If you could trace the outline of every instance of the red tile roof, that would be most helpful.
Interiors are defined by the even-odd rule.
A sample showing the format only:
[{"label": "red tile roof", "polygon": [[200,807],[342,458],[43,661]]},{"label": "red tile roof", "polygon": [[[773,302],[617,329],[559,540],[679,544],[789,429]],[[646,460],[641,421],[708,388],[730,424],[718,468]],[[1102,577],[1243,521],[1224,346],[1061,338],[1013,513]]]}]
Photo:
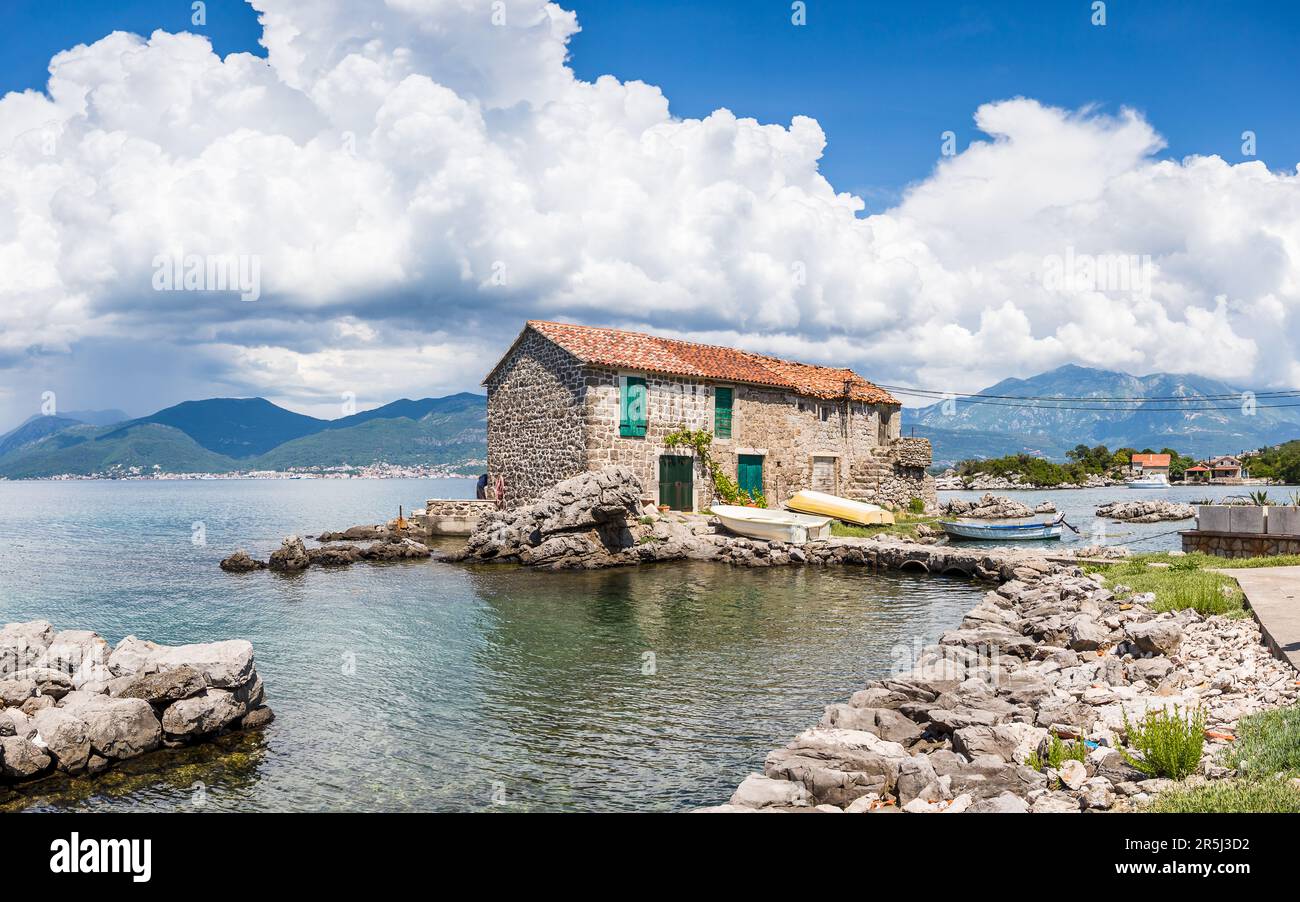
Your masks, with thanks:
[{"label": "red tile roof", "polygon": [[524,330],[533,329],[587,364],[728,382],[743,383],[780,388],[805,396],[824,399],[848,399],[868,403],[899,404],[892,395],[846,368],[833,368],[795,362],[735,349],[689,342],[618,329],[529,320]]},{"label": "red tile roof", "polygon": [[1186,468],[1185,472],[1208,472],[1210,468],[1200,465],[1190,467]]},{"label": "red tile roof", "polygon": [[1132,454],[1131,462],[1134,464],[1140,464],[1144,467],[1169,467],[1171,463],[1171,455],[1167,454],[1139,454]]}]

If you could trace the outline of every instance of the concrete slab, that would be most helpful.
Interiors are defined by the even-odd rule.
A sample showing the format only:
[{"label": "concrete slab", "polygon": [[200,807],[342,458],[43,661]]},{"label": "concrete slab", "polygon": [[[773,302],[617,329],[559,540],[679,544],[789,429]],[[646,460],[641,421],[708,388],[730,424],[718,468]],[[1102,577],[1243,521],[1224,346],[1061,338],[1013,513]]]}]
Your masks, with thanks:
[{"label": "concrete slab", "polygon": [[1300,566],[1262,568],[1217,568],[1211,571],[1234,577],[1245,594],[1248,605],[1261,627],[1266,642],[1275,655],[1291,664],[1296,670],[1300,672]]},{"label": "concrete slab", "polygon": [[1300,534],[1300,507],[1292,506],[1275,506],[1268,508],[1267,521],[1267,530],[1269,534],[1282,535],[1291,535]]},{"label": "concrete slab", "polygon": [[1229,506],[1203,506],[1197,507],[1197,529],[1202,531],[1225,532],[1229,531]]},{"label": "concrete slab", "polygon": [[1265,508],[1258,506],[1234,506],[1229,508],[1229,531],[1236,533],[1261,534],[1265,532]]}]

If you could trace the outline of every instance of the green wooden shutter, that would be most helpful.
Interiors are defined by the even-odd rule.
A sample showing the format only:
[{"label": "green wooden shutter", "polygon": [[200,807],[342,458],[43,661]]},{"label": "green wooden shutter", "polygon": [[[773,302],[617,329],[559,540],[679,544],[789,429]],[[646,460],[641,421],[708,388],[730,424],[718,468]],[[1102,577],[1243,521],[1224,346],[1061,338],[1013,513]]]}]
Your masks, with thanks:
[{"label": "green wooden shutter", "polygon": [[730,438],[732,434],[733,388],[716,387],[714,391],[715,397],[714,433],[717,438]]},{"label": "green wooden shutter", "polygon": [[620,435],[624,437],[645,437],[647,422],[646,410],[647,392],[645,379],[641,377],[627,376],[621,377],[620,396]]}]

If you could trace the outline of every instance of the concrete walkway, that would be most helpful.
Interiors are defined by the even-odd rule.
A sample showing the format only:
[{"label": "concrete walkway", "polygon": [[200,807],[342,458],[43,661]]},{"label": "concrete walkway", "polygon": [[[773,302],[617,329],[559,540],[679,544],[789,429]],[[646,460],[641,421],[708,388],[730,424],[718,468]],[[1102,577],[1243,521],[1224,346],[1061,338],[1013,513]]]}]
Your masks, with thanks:
[{"label": "concrete walkway", "polygon": [[1300,671],[1300,566],[1262,568],[1217,568],[1211,571],[1236,578],[1246,597],[1248,605],[1260,625],[1265,640],[1274,654]]}]

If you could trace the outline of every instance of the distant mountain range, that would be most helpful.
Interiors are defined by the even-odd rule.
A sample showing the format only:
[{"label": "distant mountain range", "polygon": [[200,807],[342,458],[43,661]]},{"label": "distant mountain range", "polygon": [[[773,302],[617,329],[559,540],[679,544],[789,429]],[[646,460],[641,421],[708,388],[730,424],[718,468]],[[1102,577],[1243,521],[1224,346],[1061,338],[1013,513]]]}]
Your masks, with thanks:
[{"label": "distant mountain range", "polygon": [[[1167,446],[1194,457],[1236,453],[1300,437],[1300,407],[1268,406],[1299,402],[1259,399],[1252,415],[1242,412],[1241,389],[1217,380],[1186,374],[1155,374],[1139,377],[1123,373],[1069,365],[1026,379],[1006,379],[978,393],[974,400],[958,399],[946,411],[944,402],[903,411],[904,432],[932,439],[936,465],[950,465],[963,459],[1028,453],[1063,461],[1065,452],[1079,444],[1160,449]],[[1132,404],[1093,405],[1065,400],[1056,405],[1026,406],[1015,401],[1016,397],[1173,399]]]},{"label": "distant mountain range", "polygon": [[136,420],[116,412],[78,412],[34,417],[0,437],[0,477],[21,478],[120,473],[133,470],[178,473],[207,473],[323,467],[360,467],[382,463],[400,466],[462,468],[486,458],[486,398],[478,395],[463,393],[442,398],[406,399],[332,421],[294,413],[261,398],[188,401]]}]

